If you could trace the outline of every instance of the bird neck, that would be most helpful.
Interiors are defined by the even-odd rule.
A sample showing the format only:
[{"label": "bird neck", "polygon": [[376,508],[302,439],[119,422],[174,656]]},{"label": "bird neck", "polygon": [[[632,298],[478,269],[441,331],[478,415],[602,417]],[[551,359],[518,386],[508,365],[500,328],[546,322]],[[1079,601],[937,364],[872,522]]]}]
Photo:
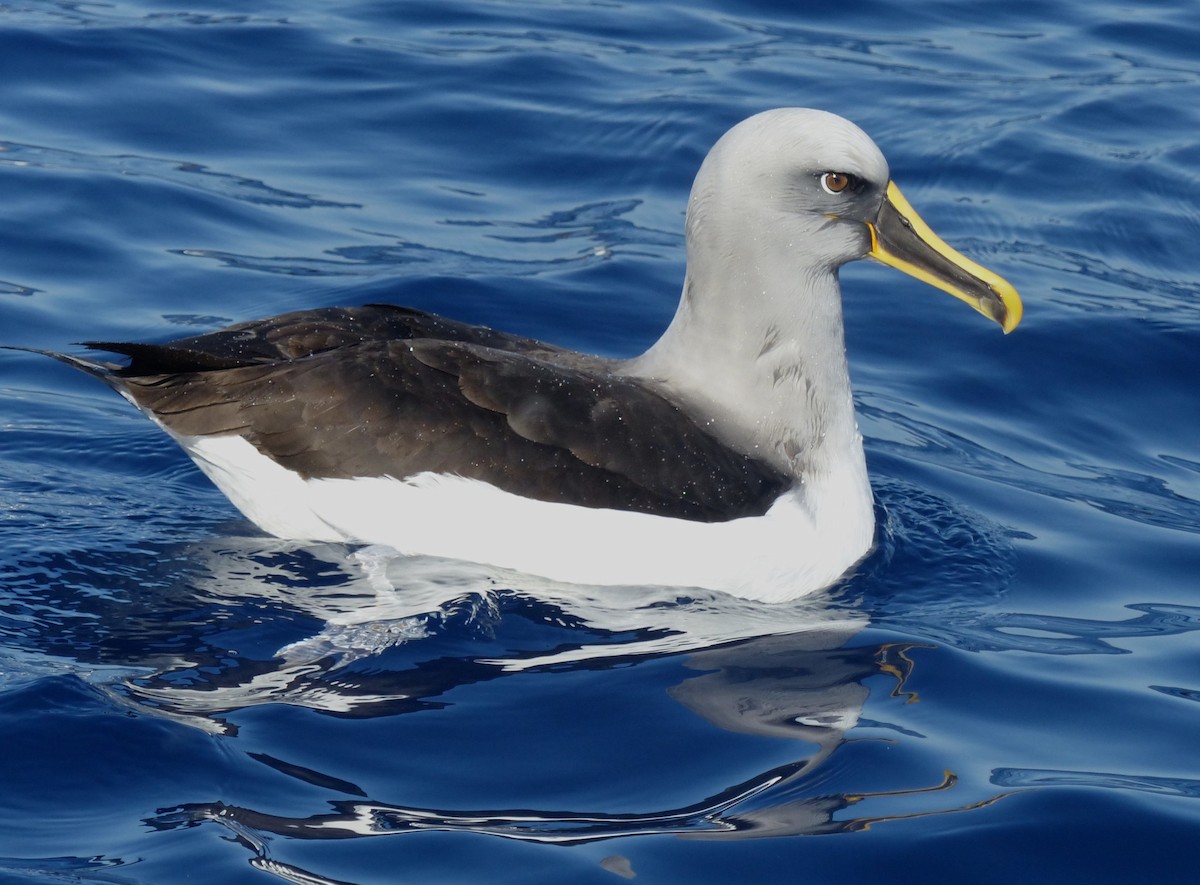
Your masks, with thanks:
[{"label": "bird neck", "polygon": [[[676,315],[665,333],[646,353],[626,364],[628,373],[655,380],[696,412],[718,438],[801,479],[861,463],[862,446],[855,419],[845,352],[840,290],[835,269],[810,270],[789,278],[766,278],[754,268],[787,267],[787,263],[765,262],[731,262],[721,267],[690,270]],[[736,279],[723,269],[732,266],[739,267]]]}]

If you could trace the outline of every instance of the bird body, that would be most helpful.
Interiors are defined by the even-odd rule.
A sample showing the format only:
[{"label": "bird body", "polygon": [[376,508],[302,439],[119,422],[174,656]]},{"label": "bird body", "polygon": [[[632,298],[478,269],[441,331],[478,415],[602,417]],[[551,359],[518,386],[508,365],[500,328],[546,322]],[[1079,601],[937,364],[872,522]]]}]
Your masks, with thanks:
[{"label": "bird body", "polygon": [[105,380],[170,434],[244,514],[266,531],[282,537],[390,545],[403,552],[451,557],[584,584],[661,584],[712,588],[767,602],[794,598],[834,582],[869,551],[874,533],[873,503],[850,390],[837,271],[843,263],[869,255],[959,296],[1010,330],[1020,318],[1020,303],[1012,286],[950,249],[928,230],[889,181],[886,160],[861,129],[833,114],[805,109],[782,109],[757,115],[731,129],[710,152],[695,180],[686,219],[687,273],[678,310],[665,333],[646,353],[629,360],[611,360],[389,304],[301,311],[158,345],[91,342],[89,346],[129,356],[127,366],[51,353]]}]

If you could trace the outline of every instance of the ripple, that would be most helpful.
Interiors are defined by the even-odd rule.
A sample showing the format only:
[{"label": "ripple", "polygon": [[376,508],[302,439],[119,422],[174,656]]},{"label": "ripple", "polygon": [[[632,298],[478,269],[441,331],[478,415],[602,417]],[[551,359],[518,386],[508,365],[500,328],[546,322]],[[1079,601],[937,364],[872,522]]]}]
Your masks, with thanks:
[{"label": "ripple", "polygon": [[889,428],[888,439],[873,437],[867,442],[870,450],[921,463],[929,463],[1059,500],[1082,503],[1106,513],[1145,525],[1200,534],[1200,502],[1173,491],[1162,477],[1114,466],[1072,461],[1064,464],[1065,472],[1052,472],[1031,467],[951,430],[918,420],[910,414],[885,406],[882,397],[865,395],[860,398],[859,414]]},{"label": "ripple", "polygon": [[1176,698],[1193,701],[1200,701],[1200,690],[1166,686],[1150,685],[1151,689]]},{"label": "ripple", "polygon": [[935,611],[914,611],[880,618],[880,623],[899,628],[930,640],[974,652],[995,651],[1015,651],[1054,655],[1110,655],[1129,654],[1131,650],[1118,645],[1115,640],[1188,634],[1200,630],[1200,608],[1185,609],[1175,606],[1148,604],[1128,604],[1128,609],[1143,613],[1130,619],[1113,621],[1016,612],[977,612],[967,617],[960,615],[934,619]]},{"label": "ripple", "polygon": [[303,209],[320,208],[359,209],[361,204],[332,201],[272,187],[260,180],[214,171],[199,163],[133,155],[103,155],[0,140],[0,166],[24,167],[40,169],[64,169],[109,175],[158,180],[174,185],[256,205]]},{"label": "ripple", "polygon": [[117,869],[138,863],[136,859],[131,861],[109,856],[86,857],[62,856],[39,858],[0,856],[0,872],[6,880],[10,875],[13,882],[42,882],[111,883],[115,885],[137,881]]},{"label": "ripple", "polygon": [[[1071,282],[1058,282],[1050,296],[1054,303],[1071,314],[1093,314],[1099,311],[1156,317],[1192,324],[1200,320],[1200,282],[1189,278],[1170,279],[1137,272],[1127,267],[1117,267],[1097,256],[1067,249],[1024,243],[1010,247],[1010,253],[1021,256],[1031,266],[1047,268],[1071,278]],[[1083,281],[1097,284],[1097,288],[1086,288]]]},{"label": "ripple", "polygon": [[561,812],[476,810],[457,812],[373,802],[332,801],[333,812],[302,818],[290,818],[222,803],[184,805],[144,821],[155,829],[168,830],[209,822],[220,824],[242,837],[239,841],[269,863],[270,835],[285,835],[294,839],[339,839],[405,835],[424,832],[467,832],[516,841],[570,846],[628,837],[670,835],[707,840],[739,840],[858,832],[880,823],[971,811],[993,804],[1005,794],[968,805],[878,816],[836,817],[841,811],[864,802],[866,811],[873,800],[941,794],[955,787],[957,778],[949,774],[938,784],[886,792],[815,796],[765,808],[753,807],[764,794],[796,782],[798,766],[782,766],[762,773],[719,794],[681,808],[634,814],[608,814],[601,812]]},{"label": "ripple", "polygon": [[[228,267],[291,276],[392,276],[398,268],[417,269],[425,276],[500,277],[508,279],[535,275],[607,260],[617,254],[627,257],[641,254],[660,255],[659,247],[674,249],[681,245],[681,236],[639,226],[622,217],[639,207],[639,200],[620,200],[584,204],[571,209],[558,211],[531,222],[445,221],[490,230],[485,236],[505,245],[505,255],[482,255],[459,250],[432,247],[378,232],[359,231],[388,243],[336,247],[325,251],[323,259],[294,256],[257,256],[224,251],[195,249],[173,250],[178,255],[215,260]],[[547,257],[546,244],[554,244],[569,254]],[[515,257],[516,247],[529,246],[530,258]]]},{"label": "ripple", "polygon": [[0,280],[0,295],[14,295],[26,297],[32,296],[42,291],[36,288],[7,281]]},{"label": "ripple", "polygon": [[217,25],[222,26],[285,24],[286,18],[269,18],[239,14],[220,15],[185,12],[141,12],[112,4],[85,2],[78,0],[36,0],[32,2],[0,5],[0,22],[15,26],[40,28],[70,26],[80,27],[111,26],[118,23],[135,23],[145,26],[169,27],[174,25],[193,26]]},{"label": "ripple", "polygon": [[992,782],[999,786],[1019,788],[1040,787],[1086,787],[1190,798],[1200,798],[1200,781],[1194,778],[1149,776],[1087,771],[1047,770],[1020,768],[1001,768],[993,771]]},{"label": "ripple", "polygon": [[860,592],[867,596],[873,616],[891,610],[893,603],[904,610],[930,603],[945,606],[960,604],[981,608],[1001,596],[1011,582],[1016,567],[1013,540],[1017,535],[967,508],[907,482],[881,474],[871,481],[877,498],[877,542],[875,551],[858,567],[843,593]]}]

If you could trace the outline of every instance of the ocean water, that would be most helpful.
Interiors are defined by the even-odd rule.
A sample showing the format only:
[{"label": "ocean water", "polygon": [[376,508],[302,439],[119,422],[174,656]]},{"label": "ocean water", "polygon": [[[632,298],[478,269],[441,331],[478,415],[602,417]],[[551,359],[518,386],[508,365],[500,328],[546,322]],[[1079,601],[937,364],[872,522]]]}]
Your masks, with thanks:
[{"label": "ocean water", "polygon": [[854,119],[880,143],[905,194],[939,234],[1019,287],[1027,319],[1010,337],[955,301],[889,269],[860,262],[843,271],[849,356],[881,523],[876,552],[828,594],[780,607],[660,590],[513,589],[477,569],[262,538],[147,420],[94,380],[31,353],[0,352],[0,883],[175,883],[1186,882],[1196,881],[1200,812],[1200,5],[1162,2],[575,2],[229,2],[28,0],[0,5],[0,343],[64,350],[79,340],[162,340],[295,308],[392,300],[614,356],[646,347],[671,317],[683,275],[682,215],[692,176],[711,143],[735,121],[770,106],[815,105]]}]

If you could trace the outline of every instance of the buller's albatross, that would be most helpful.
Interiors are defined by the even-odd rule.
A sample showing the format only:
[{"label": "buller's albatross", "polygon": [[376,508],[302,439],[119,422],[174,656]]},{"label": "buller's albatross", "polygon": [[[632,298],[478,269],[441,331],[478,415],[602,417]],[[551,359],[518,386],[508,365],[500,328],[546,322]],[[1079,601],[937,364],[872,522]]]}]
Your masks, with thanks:
[{"label": "buller's albatross", "polygon": [[873,257],[960,298],[1010,332],[1021,319],[1022,305],[1013,286],[950,248],[923,223],[891,181],[883,154],[861,129],[829,112],[792,108],[761,112],[730,129],[709,152],[694,181],[686,218],[687,270],[679,307],[666,332],[646,353],[628,360],[605,359],[407,308],[383,304],[293,312],[163,344],[86,343],[130,358],[127,366],[51,353],[105,381],[170,434],[243,513],[268,533],[285,538],[389,545],[400,551],[466,560],[571,583],[611,585],[654,584],[718,589],[756,600],[783,601],[829,585],[869,552],[874,536],[873,505],[847,370],[838,268],[851,260]]}]

